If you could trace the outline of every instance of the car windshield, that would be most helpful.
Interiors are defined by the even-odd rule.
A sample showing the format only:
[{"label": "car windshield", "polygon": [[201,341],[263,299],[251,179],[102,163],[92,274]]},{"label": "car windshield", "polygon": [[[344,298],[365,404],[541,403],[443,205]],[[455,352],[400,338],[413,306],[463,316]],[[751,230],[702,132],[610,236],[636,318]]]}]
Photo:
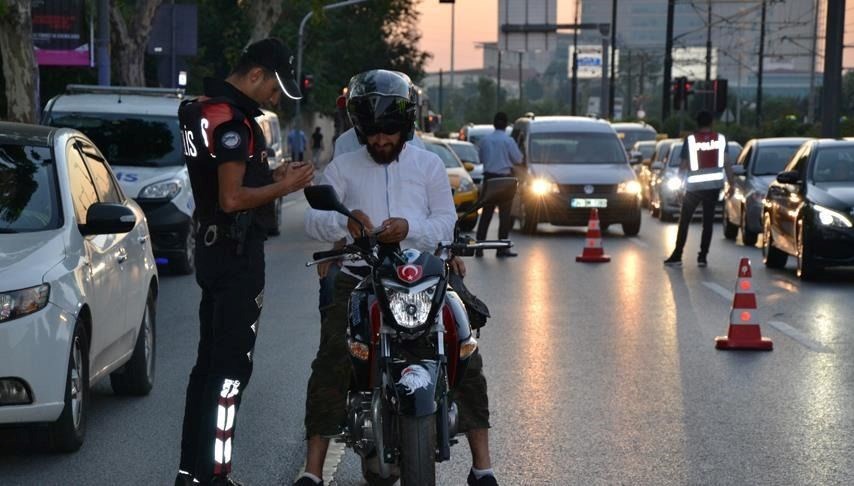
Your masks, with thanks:
[{"label": "car windshield", "polygon": [[612,133],[600,133],[546,132],[546,133],[533,133],[530,138],[530,161],[534,164],[609,164],[626,163],[626,154],[617,137]]},{"label": "car windshield", "polygon": [[624,146],[627,150],[635,144],[635,142],[642,141],[654,141],[656,138],[656,132],[650,130],[640,129],[618,129],[617,131]]},{"label": "car windshield", "polygon": [[480,162],[478,151],[476,147],[472,145],[459,143],[452,143],[448,145],[451,147],[451,148],[461,160],[477,164],[481,163]]},{"label": "car windshield", "polygon": [[50,147],[44,146],[32,146],[16,144],[0,144],[0,233],[18,233],[42,231],[59,228],[62,222],[60,207],[58,203],[55,165]]},{"label": "car windshield", "polygon": [[110,164],[116,166],[139,166],[154,167],[184,165],[179,132],[179,123],[177,117],[113,114],[54,113],[48,122],[48,125],[73,128],[79,130],[89,137],[106,157]]},{"label": "car windshield", "polygon": [[832,147],[820,148],[816,156],[813,166],[813,179],[815,183],[824,183],[828,182],[835,183],[843,182],[848,183],[854,182],[854,146],[846,147]]},{"label": "car windshield", "polygon": [[757,149],[755,161],[751,170],[752,174],[758,176],[775,175],[783,171],[789,160],[801,145],[795,144],[793,145],[784,145],[761,147]]},{"label": "car windshield", "polygon": [[425,145],[426,149],[438,155],[446,168],[459,168],[463,167],[459,160],[451,151],[441,144],[427,142]]},{"label": "car windshield", "polygon": [[644,159],[650,158],[653,154],[655,150],[655,144],[645,143],[637,143],[633,146],[633,150],[639,151]]}]

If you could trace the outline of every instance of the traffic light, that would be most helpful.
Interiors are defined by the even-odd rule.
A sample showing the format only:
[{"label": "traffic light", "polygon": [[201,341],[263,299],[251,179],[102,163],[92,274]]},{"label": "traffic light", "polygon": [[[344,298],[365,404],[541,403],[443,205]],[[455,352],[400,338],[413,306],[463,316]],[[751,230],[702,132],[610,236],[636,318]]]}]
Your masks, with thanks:
[{"label": "traffic light", "polygon": [[714,110],[718,113],[722,113],[726,111],[728,102],[728,83],[727,79],[717,79],[713,81],[714,101]]},{"label": "traffic light", "polygon": [[314,86],[314,76],[310,74],[303,74],[301,82],[301,92],[303,97],[307,97],[313,88]]}]

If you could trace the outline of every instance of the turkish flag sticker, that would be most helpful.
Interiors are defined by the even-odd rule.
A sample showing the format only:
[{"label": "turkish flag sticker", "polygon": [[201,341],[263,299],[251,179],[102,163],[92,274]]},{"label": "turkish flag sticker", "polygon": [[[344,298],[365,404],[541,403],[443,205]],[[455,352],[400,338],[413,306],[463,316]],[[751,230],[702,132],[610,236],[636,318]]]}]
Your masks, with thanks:
[{"label": "turkish flag sticker", "polygon": [[418,265],[410,264],[405,265],[397,267],[397,272],[399,279],[411,283],[417,281],[422,277],[423,273],[422,266]]}]

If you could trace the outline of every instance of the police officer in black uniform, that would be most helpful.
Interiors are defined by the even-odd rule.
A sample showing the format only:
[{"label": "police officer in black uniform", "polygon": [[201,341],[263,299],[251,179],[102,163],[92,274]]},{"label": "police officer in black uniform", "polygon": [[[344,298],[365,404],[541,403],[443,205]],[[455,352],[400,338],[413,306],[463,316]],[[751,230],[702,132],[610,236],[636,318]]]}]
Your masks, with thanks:
[{"label": "police officer in black uniform", "polygon": [[255,120],[261,104],[276,105],[282,93],[293,99],[301,97],[292,70],[293,56],[279,39],[270,38],[248,45],[230,75],[223,81],[206,78],[203,97],[183,102],[179,110],[185,157],[196,204],[194,218],[198,228],[196,254],[196,279],[203,292],[199,308],[200,332],[197,361],[191,373],[187,391],[179,471],[174,484],[232,485],[237,483],[229,478],[236,412],[252,371],[253,353],[263,301],[265,271],[263,244],[268,228],[275,224],[273,206],[276,199],[309,185],[313,177],[313,166],[309,164],[291,164],[271,172],[267,163],[264,135]]}]

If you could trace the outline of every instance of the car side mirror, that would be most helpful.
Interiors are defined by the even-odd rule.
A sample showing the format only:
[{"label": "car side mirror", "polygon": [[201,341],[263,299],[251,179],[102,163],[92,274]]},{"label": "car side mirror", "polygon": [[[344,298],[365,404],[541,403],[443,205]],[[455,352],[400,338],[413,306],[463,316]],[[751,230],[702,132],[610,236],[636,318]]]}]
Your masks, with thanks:
[{"label": "car side mirror", "polygon": [[471,162],[467,161],[463,161],[463,164],[465,168],[468,172],[470,172],[474,171],[475,168],[475,164]]},{"label": "car side mirror", "polygon": [[776,180],[783,184],[789,184],[796,185],[800,184],[801,180],[800,179],[800,175],[795,171],[786,171],[788,172],[783,172],[777,175]]},{"label": "car side mirror", "polygon": [[643,157],[641,153],[637,152],[631,152],[629,161],[631,165],[636,165],[641,163],[643,159]]},{"label": "car side mirror", "polygon": [[658,161],[652,163],[650,167],[652,171],[659,171],[663,169],[664,168],[664,164],[662,162]]},{"label": "car side mirror", "polygon": [[746,175],[746,170],[744,166],[742,165],[735,165],[733,166],[732,167],[732,172],[734,176],[742,176]]},{"label": "car side mirror", "polygon": [[132,230],[136,224],[136,216],[133,210],[121,204],[113,203],[94,203],[88,208],[86,216],[86,224],[79,225],[80,232],[83,236],[90,235],[115,234],[126,233]]}]

